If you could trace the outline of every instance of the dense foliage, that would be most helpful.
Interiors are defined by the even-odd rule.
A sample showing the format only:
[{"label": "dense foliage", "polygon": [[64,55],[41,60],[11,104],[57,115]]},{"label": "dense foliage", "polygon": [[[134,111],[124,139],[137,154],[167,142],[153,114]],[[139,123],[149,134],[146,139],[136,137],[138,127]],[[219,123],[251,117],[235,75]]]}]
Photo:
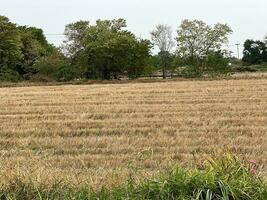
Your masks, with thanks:
[{"label": "dense foliage", "polygon": [[18,78],[19,74],[15,71],[16,65],[23,57],[21,49],[22,47],[22,43],[21,43],[19,30],[16,27],[16,25],[10,22],[9,19],[3,16],[0,16],[0,69],[0,80],[11,80],[11,81]]},{"label": "dense foliage", "polygon": [[3,16],[0,16],[0,73],[0,80],[5,81],[16,81],[24,79],[26,80],[31,78],[33,74],[37,73],[36,69],[34,69],[34,65],[39,59],[48,55],[55,49],[52,45],[48,43],[44,35],[42,30],[34,27],[18,26],[10,22],[9,19]]},{"label": "dense foliage", "polygon": [[256,40],[258,41],[250,40],[246,40],[244,44],[244,48],[243,55],[244,53],[243,59],[242,59],[245,64],[253,65],[254,64],[260,64],[266,62],[267,62],[267,43],[262,41]]},{"label": "dense foliage", "polygon": [[123,29],[126,28],[126,21],[122,18],[117,20],[98,20],[95,25],[91,25],[86,21],[80,21],[66,26],[65,32],[68,39],[65,46],[66,50],[69,54],[73,63],[84,67],[84,74],[87,79],[111,79],[113,78],[117,79],[120,75],[127,74],[129,78],[135,78],[139,76],[143,73],[146,62],[150,54],[150,42],[146,40],[137,39],[133,33]]},{"label": "dense foliage", "polygon": [[185,65],[191,66],[196,75],[211,74],[218,73],[218,74],[227,72],[229,69],[227,60],[229,52],[223,50],[222,45],[228,42],[228,37],[232,32],[231,28],[227,25],[218,23],[213,27],[206,24],[205,22],[197,20],[189,21],[191,20],[184,20],[178,29],[177,34],[177,56],[182,60]]}]

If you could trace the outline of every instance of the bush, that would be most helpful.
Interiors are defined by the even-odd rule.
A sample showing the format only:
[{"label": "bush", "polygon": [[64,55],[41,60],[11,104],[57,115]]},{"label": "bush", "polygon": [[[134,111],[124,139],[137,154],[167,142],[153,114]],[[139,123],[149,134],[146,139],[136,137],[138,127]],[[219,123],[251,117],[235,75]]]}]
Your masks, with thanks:
[{"label": "bush", "polygon": [[160,199],[165,200],[186,199],[205,200],[203,199],[214,200],[220,199],[225,200],[233,199],[242,200],[263,200],[267,198],[267,187],[258,176],[257,168],[255,162],[248,163],[231,156],[227,155],[222,158],[217,158],[206,161],[204,170],[185,170],[178,167],[156,180],[149,180],[134,189],[133,196],[137,195],[139,199]]},{"label": "bush", "polygon": [[207,60],[205,64],[205,73],[212,76],[224,75],[228,74],[231,70],[231,68],[229,65],[229,59],[226,58],[223,53],[219,52],[213,52],[208,54]]},{"label": "bush", "polygon": [[230,155],[226,155],[213,159],[208,159],[204,164],[204,169],[187,170],[179,167],[176,167],[157,178],[146,180],[138,184],[130,177],[128,183],[123,186],[111,189],[103,188],[99,191],[95,191],[89,187],[77,188],[72,188],[61,183],[56,183],[49,189],[42,187],[35,187],[32,183],[26,184],[18,180],[11,183],[9,187],[0,189],[1,199],[25,200],[29,199],[80,199],[87,200],[91,199],[100,200],[117,200],[121,199],[146,200],[228,200],[267,200],[267,186],[259,177],[258,167],[255,161],[247,162]]},{"label": "bush", "polygon": [[30,77],[30,81],[33,82],[42,82],[46,83],[51,82],[55,82],[55,78],[47,75],[36,73],[38,74],[35,74]]},{"label": "bush", "polygon": [[34,66],[37,72],[38,73],[33,76],[32,80],[37,80],[35,79],[42,81],[42,79],[49,81],[49,80],[53,81],[70,81],[82,77],[82,71],[81,67],[75,65],[71,65],[66,58],[57,51],[54,51],[49,55],[40,59],[36,62]]},{"label": "bush", "polygon": [[[34,65],[35,71],[36,71],[38,75],[37,76],[44,77],[48,77],[51,79],[56,80],[57,78],[57,73],[61,66],[62,67],[65,63],[65,61],[64,60],[58,52],[54,52],[48,56],[40,58]],[[36,77],[36,75],[34,76]]]},{"label": "bush", "polygon": [[177,75],[185,78],[197,78],[202,76],[202,75],[199,68],[195,66],[191,65],[186,65],[188,66],[180,67],[179,67],[177,71]]},{"label": "bush", "polygon": [[218,51],[220,52],[210,52],[205,58],[192,60],[192,59],[185,60],[179,57],[175,58],[173,63],[172,63],[174,68],[173,71],[175,73],[179,76],[187,78],[198,78],[204,76],[223,76],[228,74],[231,72],[231,68],[229,65],[229,60],[225,54],[225,53]]},{"label": "bush", "polygon": [[82,77],[82,69],[78,66],[73,65],[69,64],[64,64],[66,65],[61,66],[58,71],[56,75],[57,80],[60,81],[70,81],[76,79],[78,79]]},{"label": "bush", "polygon": [[257,72],[258,70],[251,66],[234,66],[233,68],[232,66],[232,71],[235,72]]},{"label": "bush", "polygon": [[255,67],[258,71],[265,72],[267,72],[267,63],[263,63],[260,65]]},{"label": "bush", "polygon": [[0,81],[7,82],[17,82],[21,81],[21,78],[18,72],[15,71],[4,66],[2,68],[0,65]]},{"label": "bush", "polygon": [[159,70],[154,66],[153,65],[149,65],[145,67],[144,70],[144,76],[151,77]]}]

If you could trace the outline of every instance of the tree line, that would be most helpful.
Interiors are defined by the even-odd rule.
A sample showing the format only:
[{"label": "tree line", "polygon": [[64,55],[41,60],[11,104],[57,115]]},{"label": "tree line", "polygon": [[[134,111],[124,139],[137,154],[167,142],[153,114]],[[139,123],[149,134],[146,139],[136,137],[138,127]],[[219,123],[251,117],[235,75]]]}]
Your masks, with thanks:
[{"label": "tree line", "polygon": [[[80,21],[66,25],[64,35],[65,33],[66,39],[60,47],[56,47],[49,43],[46,38],[42,29],[34,27],[20,26],[12,22],[6,16],[0,16],[0,81],[21,81],[25,80],[34,81],[63,81],[97,79],[118,79],[127,77],[131,79],[137,78],[141,76],[151,77],[157,75],[165,78],[174,76],[193,77],[199,77],[205,75],[216,75],[227,74],[231,70],[229,66],[230,52],[224,49],[223,45],[227,43],[232,30],[228,25],[219,23],[213,26],[208,25],[204,22],[199,20],[184,20],[178,28],[175,38],[173,37],[171,27],[162,24],[155,27],[151,34],[151,40],[139,38],[127,29],[127,25],[126,20],[122,19],[106,20],[98,20],[93,24],[88,21]],[[266,61],[266,42],[253,41],[249,40],[245,44],[244,56],[243,60],[247,63],[252,64]],[[152,49],[157,46],[160,52],[156,55],[152,55]],[[258,49],[255,50],[256,45]]]}]

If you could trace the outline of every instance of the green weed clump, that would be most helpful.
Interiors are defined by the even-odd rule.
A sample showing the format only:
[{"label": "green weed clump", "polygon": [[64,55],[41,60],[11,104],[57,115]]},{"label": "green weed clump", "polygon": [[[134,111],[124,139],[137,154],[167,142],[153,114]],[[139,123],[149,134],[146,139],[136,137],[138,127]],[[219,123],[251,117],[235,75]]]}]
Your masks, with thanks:
[{"label": "green weed clump", "polygon": [[204,162],[203,169],[188,170],[179,167],[175,167],[171,170],[154,179],[147,179],[140,183],[135,182],[131,177],[126,184],[112,189],[102,188],[99,192],[87,187],[77,188],[69,187],[61,183],[55,185],[48,189],[44,187],[36,187],[31,183],[26,184],[20,181],[16,181],[12,183],[4,189],[1,188],[0,199],[25,200],[35,199],[38,200],[49,200],[47,199],[63,200],[67,199],[72,200],[76,199],[81,200],[131,200],[218,200],[267,200],[267,187],[260,177],[260,170],[255,161],[246,162],[230,155],[226,155],[220,158],[210,159]]}]

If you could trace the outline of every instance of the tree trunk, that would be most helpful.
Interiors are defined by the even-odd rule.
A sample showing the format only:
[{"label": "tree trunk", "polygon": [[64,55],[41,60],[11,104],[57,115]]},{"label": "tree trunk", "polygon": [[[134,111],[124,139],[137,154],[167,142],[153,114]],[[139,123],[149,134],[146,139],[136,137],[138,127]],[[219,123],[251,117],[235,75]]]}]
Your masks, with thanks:
[{"label": "tree trunk", "polygon": [[166,60],[166,52],[161,52],[161,57],[162,71],[163,79],[166,79],[166,63],[167,65]]},{"label": "tree trunk", "polygon": [[163,74],[163,79],[166,79],[166,66],[164,62],[162,70]]}]

